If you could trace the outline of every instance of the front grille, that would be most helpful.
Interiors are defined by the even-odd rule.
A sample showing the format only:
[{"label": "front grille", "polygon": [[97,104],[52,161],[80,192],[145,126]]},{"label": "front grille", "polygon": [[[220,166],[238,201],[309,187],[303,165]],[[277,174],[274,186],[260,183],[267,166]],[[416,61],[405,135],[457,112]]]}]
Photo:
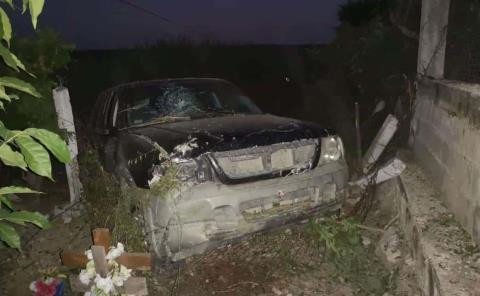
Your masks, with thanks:
[{"label": "front grille", "polygon": [[313,167],[318,154],[318,139],[306,139],[285,143],[281,143],[265,146],[255,147],[231,151],[219,152],[211,154],[210,156],[216,170],[222,175],[230,180],[240,180],[262,176],[279,176],[291,173],[295,173]]}]

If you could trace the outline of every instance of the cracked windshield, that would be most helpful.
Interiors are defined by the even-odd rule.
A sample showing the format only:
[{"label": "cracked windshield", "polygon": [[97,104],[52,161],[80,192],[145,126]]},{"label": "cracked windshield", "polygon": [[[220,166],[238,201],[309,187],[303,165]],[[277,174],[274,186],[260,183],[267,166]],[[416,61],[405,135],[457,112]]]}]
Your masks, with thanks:
[{"label": "cracked windshield", "polygon": [[156,123],[195,119],[206,117],[230,115],[237,114],[256,114],[261,113],[259,109],[252,101],[233,86],[223,82],[190,82],[186,81],[165,84],[159,83],[142,86],[136,86],[120,92],[118,96],[120,104],[124,104],[125,109],[118,112],[118,115],[125,120],[128,126],[132,126]]}]

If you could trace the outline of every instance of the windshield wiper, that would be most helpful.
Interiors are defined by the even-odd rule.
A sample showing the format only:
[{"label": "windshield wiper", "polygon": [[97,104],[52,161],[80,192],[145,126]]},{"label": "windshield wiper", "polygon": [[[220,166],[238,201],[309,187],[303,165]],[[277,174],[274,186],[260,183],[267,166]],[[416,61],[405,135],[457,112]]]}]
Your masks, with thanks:
[{"label": "windshield wiper", "polygon": [[152,125],[156,124],[169,123],[181,121],[189,120],[192,118],[189,116],[161,116],[163,117],[158,117],[151,120],[147,122],[139,124],[133,125],[128,126],[130,127],[140,127]]},{"label": "windshield wiper", "polygon": [[209,107],[205,112],[209,113],[218,114],[228,114],[232,115],[238,113],[231,109],[219,108],[213,108]]}]

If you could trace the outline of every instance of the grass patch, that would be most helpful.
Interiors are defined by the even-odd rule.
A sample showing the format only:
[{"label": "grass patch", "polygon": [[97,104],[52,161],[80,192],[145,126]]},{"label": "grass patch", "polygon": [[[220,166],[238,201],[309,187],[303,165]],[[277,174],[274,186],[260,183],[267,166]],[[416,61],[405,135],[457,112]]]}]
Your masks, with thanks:
[{"label": "grass patch", "polygon": [[320,222],[316,222],[312,221],[306,226],[305,231],[310,247],[323,252],[325,259],[335,267],[335,271],[333,277],[342,277],[351,283],[354,288],[358,289],[357,295],[381,295],[385,292],[391,289],[390,284],[392,282],[391,275],[376,258],[373,248],[365,247],[362,242],[362,237],[356,222],[352,219],[341,219],[339,220],[335,217],[330,217]]},{"label": "grass patch", "polygon": [[119,180],[113,175],[105,171],[99,161],[97,153],[92,149],[88,149],[80,156],[81,170],[81,177],[84,188],[85,197],[87,204],[89,220],[93,228],[101,227],[111,229],[112,235],[113,243],[120,242],[124,243],[128,251],[145,251],[143,224],[143,220],[141,210],[141,202],[142,190],[135,188],[128,188],[122,187]]}]

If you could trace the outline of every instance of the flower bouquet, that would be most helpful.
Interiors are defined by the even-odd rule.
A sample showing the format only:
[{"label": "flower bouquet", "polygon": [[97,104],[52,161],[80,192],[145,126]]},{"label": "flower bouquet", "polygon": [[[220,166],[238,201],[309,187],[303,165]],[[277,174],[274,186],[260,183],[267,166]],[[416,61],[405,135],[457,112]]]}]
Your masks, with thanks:
[{"label": "flower bouquet", "polygon": [[95,267],[91,250],[86,251],[85,254],[89,260],[86,265],[86,269],[82,269],[79,275],[79,278],[82,283],[86,285],[92,285],[90,291],[83,294],[86,296],[98,296],[117,295],[121,295],[117,290],[118,287],[122,287],[127,279],[131,277],[131,270],[120,264],[115,261],[124,251],[124,247],[122,243],[118,243],[116,247],[111,247],[106,256],[108,267],[108,272],[105,278],[96,273]]}]

